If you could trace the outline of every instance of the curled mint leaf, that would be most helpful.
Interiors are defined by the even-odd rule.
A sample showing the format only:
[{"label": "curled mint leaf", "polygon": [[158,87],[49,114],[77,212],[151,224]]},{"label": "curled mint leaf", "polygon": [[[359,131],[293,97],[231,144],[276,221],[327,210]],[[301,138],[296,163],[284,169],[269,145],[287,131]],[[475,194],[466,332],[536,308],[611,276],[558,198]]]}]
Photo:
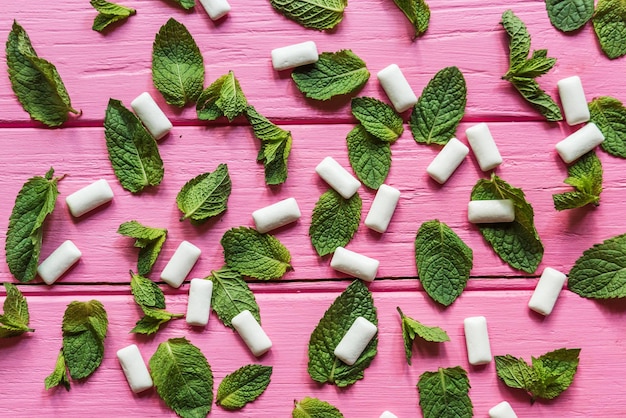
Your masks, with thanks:
[{"label": "curled mint leaf", "polygon": [[140,248],[137,265],[139,275],[146,275],[150,273],[166,239],[167,233],[167,229],[156,228],[145,226],[134,220],[123,223],[119,226],[117,233],[128,237],[135,238],[135,247]]},{"label": "curled mint leaf", "polygon": [[513,77],[509,80],[513,85],[524,98],[544,116],[547,121],[558,121],[562,120],[562,114],[558,106],[552,98],[544,91],[540,88],[538,83],[534,79],[522,77]]},{"label": "curled mint leaf", "polygon": [[26,299],[16,286],[10,283],[3,283],[7,294],[3,306],[3,313],[0,317],[0,338],[7,338],[21,335],[25,332],[34,332],[34,330],[28,326],[30,317]]},{"label": "curled mint leaf", "polygon": [[292,418],[344,418],[343,414],[334,406],[324,401],[323,401],[316,398],[306,397],[300,401],[294,400],[294,409],[292,412]]},{"label": "curled mint leaf", "polygon": [[347,7],[348,0],[270,0],[272,7],[286,17],[296,22],[306,28],[321,30],[333,29],[343,18],[344,9]]},{"label": "curled mint leaf", "polygon": [[459,366],[451,368],[440,368],[435,372],[426,372],[421,375],[417,385],[420,399],[419,402],[424,418],[439,418],[443,417],[470,418],[473,416],[473,406],[469,394],[470,385],[467,373],[462,367]]},{"label": "curled mint leaf", "polygon": [[414,39],[425,33],[428,28],[431,14],[428,4],[423,0],[393,0],[396,5],[404,14],[414,27]]},{"label": "curled mint leaf", "polygon": [[376,137],[370,134],[363,125],[358,125],[348,133],[347,138],[348,155],[350,163],[355,173],[361,182],[371,189],[378,189],[384,182],[388,175],[391,165],[391,151],[389,142],[380,140]]},{"label": "curled mint leaf", "polygon": [[242,278],[241,274],[225,266],[220,269],[212,272],[206,279],[213,281],[213,288],[211,306],[221,321],[228,327],[234,329],[231,322],[234,317],[245,310],[249,310],[256,320],[261,324],[260,309],[253,293],[246,282]]},{"label": "curled mint leaf", "polygon": [[345,199],[335,191],[330,189],[321,196],[317,202],[313,210],[311,224],[309,230],[309,234],[311,241],[319,256],[323,256],[334,252],[337,247],[347,245],[350,241],[358,229],[361,216],[362,201],[357,191],[350,199]]},{"label": "curled mint leaf", "polygon": [[594,29],[602,50],[608,58],[613,59],[626,55],[626,3],[622,0],[599,0],[597,4],[595,12],[592,19]]},{"label": "curled mint leaf", "polygon": [[416,341],[418,337],[424,341],[433,342],[443,342],[450,341],[449,337],[446,331],[437,326],[431,327],[427,326],[405,315],[398,306],[397,310],[400,315],[401,319],[402,334],[404,343],[406,359],[408,364],[411,365],[412,351],[413,342]]},{"label": "curled mint leaf", "polygon": [[247,365],[225,376],[218,388],[216,398],[216,404],[228,410],[235,410],[243,408],[246,404],[252,402],[258,398],[268,387],[273,369],[271,366],[253,365]]},{"label": "curled mint leaf", "polygon": [[136,10],[129,7],[124,6],[104,0],[90,0],[91,6],[95,8],[98,13],[93,23],[92,28],[95,31],[101,32],[110,25],[116,22],[127,19],[129,17],[136,14]]},{"label": "curled mint leaf", "polygon": [[181,318],[183,314],[174,314],[165,310],[166,307],[164,294],[157,284],[149,279],[137,274],[131,273],[131,291],[134,297],[135,302],[139,305],[144,313],[144,317],[139,320],[134,328],[129,332],[141,334],[151,334],[155,333],[159,330],[160,326],[168,322],[172,319]]},{"label": "curled mint leaf", "polygon": [[595,99],[589,103],[590,117],[590,121],[596,124],[603,134],[606,139],[600,145],[604,151],[614,156],[622,158],[626,158],[626,107],[618,100],[612,97],[604,96]]},{"label": "curled mint leaf", "polygon": [[60,350],[53,372],[45,378],[44,382],[46,391],[62,384],[66,391],[70,391],[71,385],[64,356],[62,350]]},{"label": "curled mint leaf", "polygon": [[549,18],[553,26],[564,32],[568,32],[576,30],[585,25],[592,17],[594,10],[594,0],[546,0],[546,6]]},{"label": "curled mint leaf", "polygon": [[228,199],[231,193],[231,180],[229,174],[227,164],[219,164],[215,171],[202,174],[188,181],[182,188],[176,198],[177,205],[180,211],[184,214],[180,220],[190,219],[193,222],[203,222],[226,211]]},{"label": "curled mint leaf", "polygon": [[568,177],[563,182],[574,187],[576,191],[572,191],[553,195],[554,206],[558,210],[563,210],[577,208],[590,204],[599,206],[600,194],[602,191],[603,171],[601,163],[593,150],[580,158],[574,163],[568,167]]},{"label": "curled mint leaf", "polygon": [[369,97],[358,97],[352,99],[351,104],[352,113],[365,129],[370,134],[374,136],[381,141],[389,142],[393,142],[397,140],[404,130],[402,118],[395,111],[392,107],[377,99]]}]

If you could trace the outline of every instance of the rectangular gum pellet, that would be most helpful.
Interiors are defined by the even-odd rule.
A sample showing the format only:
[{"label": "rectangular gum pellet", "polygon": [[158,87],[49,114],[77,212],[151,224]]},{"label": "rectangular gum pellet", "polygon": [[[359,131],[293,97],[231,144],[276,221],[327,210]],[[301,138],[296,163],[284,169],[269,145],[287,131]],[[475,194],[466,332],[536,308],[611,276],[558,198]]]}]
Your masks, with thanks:
[{"label": "rectangular gum pellet", "polygon": [[488,412],[490,418],[517,418],[517,416],[513,409],[509,403],[504,401],[491,408]]},{"label": "rectangular gum pellet", "polygon": [[231,321],[232,325],[246,344],[254,356],[258,357],[270,350],[272,346],[272,342],[249,310],[244,310],[234,317]]},{"label": "rectangular gum pellet", "polygon": [[161,274],[161,279],[171,286],[177,288],[182,284],[184,280],[192,269],[201,254],[201,250],[199,248],[187,241],[182,241],[173,255],[165,267]]},{"label": "rectangular gum pellet", "polygon": [[471,148],[482,171],[489,171],[500,165],[503,161],[494,139],[486,123],[480,123],[466,129],[466,135]]},{"label": "rectangular gum pellet", "polygon": [[157,140],[161,139],[163,137],[172,129],[173,125],[148,92],[143,92],[131,102],[131,106],[136,115],[141,121],[152,136]]},{"label": "rectangular gum pellet", "polygon": [[295,44],[273,49],[271,52],[272,64],[275,70],[280,71],[317,62],[319,58],[315,42],[311,41],[306,41],[306,42]]},{"label": "rectangular gum pellet", "polygon": [[515,209],[512,200],[508,199],[503,199],[501,200],[473,200],[468,203],[468,218],[469,222],[477,224],[480,223],[500,223],[513,222],[515,219]]},{"label": "rectangular gum pellet", "polygon": [[139,393],[153,387],[153,382],[149,372],[137,345],[133,344],[117,351],[117,357],[121,366],[128,383],[131,389],[134,393]]},{"label": "rectangular gum pellet", "polygon": [[363,317],[358,317],[353,323],[334,350],[334,355],[343,362],[349,365],[353,365],[358,359],[376,333],[378,327]]},{"label": "rectangular gum pellet", "polygon": [[426,170],[430,177],[441,184],[445,183],[460,165],[469,153],[469,148],[456,138],[451,138],[429,165]]},{"label": "rectangular gum pellet", "polygon": [[227,0],[200,0],[200,2],[211,19],[212,20],[217,20],[221,18],[227,14],[231,9],[231,7]]},{"label": "rectangular gum pellet", "polygon": [[558,80],[557,85],[562,106],[564,111],[566,122],[570,125],[574,125],[589,121],[590,117],[590,113],[581,80],[578,75]]},{"label": "rectangular gum pellet", "polygon": [[361,183],[356,179],[332,157],[326,157],[317,165],[315,169],[319,176],[344,198],[347,199],[351,198],[361,185]]},{"label": "rectangular gum pellet", "polygon": [[379,265],[379,261],[377,260],[338,246],[334,253],[330,264],[331,268],[344,273],[368,282],[374,281]]},{"label": "rectangular gum pellet", "polygon": [[480,365],[490,363],[492,359],[490,344],[487,327],[487,322],[485,316],[479,316],[475,317],[469,317],[464,319],[464,327],[467,350],[469,363],[472,365]]},{"label": "rectangular gum pellet", "polygon": [[403,112],[409,109],[416,104],[418,100],[410,85],[398,65],[392,64],[377,72],[377,78],[393,105],[397,112]]},{"label": "rectangular gum pellet", "polygon": [[400,191],[393,187],[384,184],[379,187],[364,223],[369,228],[380,233],[384,233],[387,229],[395,210],[400,197]]},{"label": "rectangular gum pellet", "polygon": [[80,189],[66,197],[66,203],[73,217],[79,217],[112,200],[114,196],[111,188],[105,179],[100,179]]},{"label": "rectangular gum pellet", "polygon": [[583,127],[556,144],[555,148],[565,163],[571,163],[593,149],[604,141],[605,137],[599,129],[594,123],[588,123]]},{"label": "rectangular gum pellet", "polygon": [[379,418],[399,418],[396,415],[388,411],[384,411],[380,416]]},{"label": "rectangular gum pellet", "polygon": [[73,265],[81,258],[82,254],[80,251],[71,240],[66,240],[45,259],[37,268],[37,272],[42,279],[47,285],[51,285],[68,270]]},{"label": "rectangular gum pellet", "polygon": [[188,324],[194,326],[205,326],[208,324],[211,308],[211,301],[213,286],[213,282],[209,280],[193,278],[190,283],[187,308],[185,317]]},{"label": "rectangular gum pellet", "polygon": [[528,303],[529,308],[534,311],[543,315],[549,315],[552,311],[564,284],[567,276],[559,271],[549,267],[546,267],[543,272]]},{"label": "rectangular gum pellet", "polygon": [[301,217],[301,213],[295,198],[289,198],[280,201],[273,204],[257,210],[252,213],[252,215],[257,231],[261,233],[265,233],[288,224],[297,220]]}]

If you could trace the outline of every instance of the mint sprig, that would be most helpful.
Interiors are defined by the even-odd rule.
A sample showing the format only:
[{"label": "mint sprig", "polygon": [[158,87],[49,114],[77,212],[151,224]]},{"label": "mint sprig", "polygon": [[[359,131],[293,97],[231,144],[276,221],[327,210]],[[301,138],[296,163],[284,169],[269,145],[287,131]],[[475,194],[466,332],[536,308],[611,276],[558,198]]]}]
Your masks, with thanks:
[{"label": "mint sprig", "polygon": [[555,207],[558,211],[582,207],[588,204],[599,206],[600,199],[600,195],[602,191],[603,173],[602,164],[593,150],[578,159],[574,164],[568,166],[568,176],[563,182],[574,187],[575,191],[566,192],[552,195]]},{"label": "mint sprig", "polygon": [[117,233],[128,237],[135,238],[134,246],[140,249],[137,264],[137,268],[139,275],[146,275],[150,273],[155,262],[159,255],[167,236],[167,229],[155,228],[142,225],[137,221],[133,220],[124,223],[119,226]]},{"label": "mint sprig", "polygon": [[435,343],[450,341],[450,339],[446,331],[437,326],[429,327],[416,320],[405,315],[398,306],[397,310],[401,318],[401,325],[407,363],[411,365],[413,343],[419,339],[429,342],[437,342]]},{"label": "mint sprig", "polygon": [[173,319],[182,318],[183,314],[174,314],[166,311],[165,297],[158,285],[149,279],[137,274],[131,273],[131,291],[135,301],[142,310],[144,315],[130,332],[133,333],[150,335],[157,332],[161,326]]},{"label": "mint sprig", "polygon": [[98,15],[95,17],[92,28],[95,31],[101,32],[112,24],[126,19],[131,16],[136,14],[136,10],[132,8],[103,0],[90,0],[91,6],[98,11]]},{"label": "mint sprig", "polygon": [[225,116],[231,121],[246,110],[248,103],[239,82],[232,71],[220,77],[215,81],[200,94],[197,101],[196,108],[197,115],[200,120],[215,120],[220,117]]}]

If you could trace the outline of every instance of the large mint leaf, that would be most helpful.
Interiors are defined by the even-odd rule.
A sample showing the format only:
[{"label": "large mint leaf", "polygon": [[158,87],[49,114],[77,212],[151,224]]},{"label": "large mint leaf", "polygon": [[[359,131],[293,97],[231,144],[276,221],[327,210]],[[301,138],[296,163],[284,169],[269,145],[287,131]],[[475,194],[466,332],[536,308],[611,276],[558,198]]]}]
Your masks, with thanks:
[{"label": "large mint leaf", "polygon": [[357,177],[368,187],[374,189],[378,189],[384,182],[388,175],[391,165],[391,151],[389,142],[379,140],[379,139],[367,132],[363,125],[358,125],[348,133],[347,138],[348,155],[350,163]]},{"label": "large mint leaf", "polygon": [[178,207],[184,214],[180,220],[190,219],[194,222],[203,222],[226,211],[228,199],[231,193],[232,186],[227,164],[219,164],[215,171],[202,174],[188,181],[177,195],[176,200]]},{"label": "large mint leaf", "polygon": [[444,417],[465,418],[471,418],[473,415],[473,406],[468,394],[470,387],[468,376],[466,371],[459,366],[451,368],[440,368],[435,372],[426,372],[421,375],[417,385],[420,399],[419,402],[424,418],[440,418]]},{"label": "large mint leaf", "polygon": [[592,17],[594,10],[594,0],[546,0],[546,7],[551,23],[558,29],[565,32],[575,31],[585,25]]},{"label": "large mint leaf", "polygon": [[352,99],[351,104],[352,113],[365,129],[369,133],[381,141],[394,142],[401,135],[404,130],[402,118],[396,113],[392,107],[377,99],[370,97],[358,97]]},{"label": "large mint leaf", "polygon": [[613,59],[626,55],[626,1],[622,0],[599,0],[597,4],[596,9],[592,21],[595,32],[600,43],[601,48],[608,58]]},{"label": "large mint leaf", "polygon": [[415,32],[414,37],[416,38],[422,35],[428,29],[430,18],[430,9],[427,3],[423,0],[394,0],[394,2],[398,8],[402,11],[413,26]]},{"label": "large mint leaf", "polygon": [[127,19],[129,17],[136,14],[135,8],[134,9],[104,0],[91,0],[90,2],[91,6],[95,8],[98,13],[93,22],[92,29],[95,31],[101,32],[110,25],[116,22]]},{"label": "large mint leaf", "polygon": [[603,171],[601,163],[593,150],[579,158],[574,164],[568,166],[568,177],[563,182],[574,187],[575,191],[562,193],[553,195],[554,206],[558,210],[572,209],[584,206],[588,204],[599,205],[600,195],[603,189],[602,185],[603,179]]},{"label": "large mint leaf", "polygon": [[330,189],[321,196],[317,202],[313,210],[311,224],[309,230],[309,234],[311,241],[319,256],[323,256],[334,252],[337,247],[347,245],[357,231],[360,222],[362,203],[360,196],[356,193],[349,199],[345,199],[335,191]]},{"label": "large mint leaf", "polygon": [[212,272],[206,279],[213,281],[213,288],[211,306],[219,318],[226,326],[234,329],[231,322],[233,318],[244,310],[248,310],[259,323],[261,323],[260,310],[253,293],[246,282],[242,279],[241,274],[225,266],[220,269]]},{"label": "large mint leaf", "polygon": [[253,365],[247,365],[224,377],[218,388],[216,398],[216,404],[226,409],[234,410],[243,408],[246,404],[255,400],[265,391],[269,384],[273,369],[271,366]]},{"label": "large mint leaf", "polygon": [[590,117],[590,121],[596,124],[603,134],[606,139],[600,145],[603,150],[614,156],[622,158],[626,158],[626,107],[618,100],[612,97],[604,96],[595,99],[589,103]]},{"label": "large mint leaf", "polygon": [[275,9],[286,17],[296,22],[304,27],[320,30],[333,29],[343,18],[343,13],[348,4],[348,0],[270,0],[271,4]]}]

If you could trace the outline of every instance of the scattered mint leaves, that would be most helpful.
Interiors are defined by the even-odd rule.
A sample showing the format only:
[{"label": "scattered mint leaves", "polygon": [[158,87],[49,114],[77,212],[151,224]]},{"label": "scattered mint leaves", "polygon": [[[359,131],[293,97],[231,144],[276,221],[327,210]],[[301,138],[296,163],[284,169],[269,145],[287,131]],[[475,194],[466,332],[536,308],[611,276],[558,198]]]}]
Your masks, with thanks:
[{"label": "scattered mint leaves", "polygon": [[314,381],[321,383],[328,383],[343,387],[351,385],[364,377],[364,371],[370,364],[377,353],[378,337],[376,336],[371,340],[355,364],[350,366],[335,357],[334,352],[335,348],[356,319],[361,316],[375,325],[378,325],[376,310],[371,293],[361,280],[355,280],[347,288],[332,304],[321,319],[311,335],[309,342],[308,355],[308,373]]},{"label": "scattered mint leaves", "polygon": [[137,270],[140,275],[146,275],[150,273],[155,262],[159,255],[167,236],[167,229],[155,228],[142,225],[137,221],[133,220],[124,223],[119,226],[117,233],[128,237],[135,238],[135,247],[140,248],[137,265]]},{"label": "scattered mint leaves", "polygon": [[473,252],[449,226],[438,220],[423,222],[418,231],[415,241],[415,259],[420,281],[428,295],[437,302],[445,306],[452,304],[463,291],[469,279],[470,272],[473,266]]},{"label": "scattered mint leaves", "polygon": [[603,189],[602,185],[603,179],[603,171],[601,163],[594,151],[592,150],[580,158],[573,164],[568,167],[568,176],[563,182],[574,187],[576,191],[572,191],[553,195],[553,199],[555,207],[558,211],[569,209],[578,208],[590,204],[599,206],[600,198],[600,194]]},{"label": "scattered mint leaves", "polygon": [[597,4],[595,12],[592,19],[594,29],[602,50],[608,58],[613,59],[626,55],[626,3],[622,0],[599,0]]},{"label": "scattered mint leaves", "polygon": [[589,103],[590,117],[590,121],[596,124],[606,138],[600,145],[604,151],[614,156],[622,158],[626,158],[626,107],[618,100],[612,97],[604,96],[595,99]]},{"label": "scattered mint leaves", "polygon": [[246,276],[262,280],[280,279],[286,271],[293,269],[290,264],[291,256],[287,248],[282,245],[279,240],[269,234],[262,234],[251,228],[241,227],[231,229],[225,232],[220,242],[223,248],[225,261],[228,267]]},{"label": "scattered mint leaves", "polygon": [[54,169],[50,168],[44,177],[36,176],[31,178],[23,185],[16,198],[9,221],[5,244],[6,261],[12,275],[20,282],[29,282],[36,277],[43,237],[43,225],[47,217],[53,211],[58,193],[58,181],[62,178],[54,177]]},{"label": "scattered mint leaves", "polygon": [[52,63],[38,56],[32,45],[29,37],[25,30],[14,20],[6,45],[6,59],[9,77],[12,88],[24,110],[29,113],[30,117],[50,127],[56,127],[68,120],[68,112],[78,114],[82,113],[72,107],[70,97],[56,68]]},{"label": "scattered mint leaves", "polygon": [[144,317],[139,320],[134,328],[129,332],[140,334],[145,334],[149,335],[155,333],[159,330],[160,326],[168,322],[172,319],[181,318],[183,314],[174,314],[166,311],[165,297],[158,285],[149,279],[137,274],[131,273],[131,291],[137,304],[141,308],[144,313]]},{"label": "scattered mint leaves", "polygon": [[156,36],[153,44],[152,59],[152,75],[154,85],[163,95],[167,103],[180,107],[197,100],[202,92],[204,83],[205,73],[203,58],[196,43],[185,26],[171,17],[160,29]]},{"label": "scattered mint leaves", "polygon": [[124,188],[133,193],[141,192],[146,186],[156,186],[161,183],[164,173],[163,163],[156,142],[137,117],[118,100],[110,99],[107,108],[104,122],[105,136],[109,159],[113,167],[116,176]]},{"label": "scattered mint leaves", "polygon": [[414,139],[418,143],[445,145],[455,134],[457,128],[465,112],[467,97],[467,89],[465,79],[461,71],[456,67],[446,67],[438,72],[428,83],[413,110],[410,120],[410,126]]},{"label": "scattered mint leaves", "polygon": [[392,107],[377,99],[370,97],[358,97],[352,99],[351,104],[352,115],[360,122],[367,132],[382,141],[393,142],[397,140],[404,130],[402,118],[395,111]]},{"label": "scattered mint leaves", "polygon": [[25,332],[35,332],[28,325],[30,320],[28,306],[26,299],[16,286],[10,283],[3,283],[7,294],[3,306],[3,313],[0,317],[0,338],[7,338],[21,335]]},{"label": "scattered mint leaves", "polygon": [[136,10],[132,8],[124,6],[104,0],[90,0],[90,5],[98,11],[98,14],[94,20],[92,28],[95,31],[101,32],[110,25],[116,22],[124,20],[131,16],[136,14]]},{"label": "scattered mint leaves", "polygon": [[343,18],[343,13],[348,4],[348,0],[270,0],[272,7],[287,18],[292,20],[304,27],[319,30],[325,30],[334,28]]},{"label": "scattered mint leaves", "polygon": [[404,14],[413,26],[415,31],[414,35],[414,39],[424,34],[428,28],[431,14],[428,4],[423,0],[393,0],[396,5]]},{"label": "scattered mint leaves", "polygon": [[308,97],[317,100],[327,100],[335,96],[348,94],[353,92],[360,88],[366,83],[370,76],[370,74],[366,67],[366,63],[350,50],[341,50],[334,53],[323,52],[319,55],[319,59],[316,63],[295,68],[292,73],[292,77],[298,89]]},{"label": "scattered mint leaves", "polygon": [[363,125],[358,125],[348,133],[347,138],[348,155],[350,163],[355,173],[361,182],[371,189],[378,189],[384,182],[388,175],[391,165],[391,151],[389,142],[379,140],[378,138],[370,134]]},{"label": "scattered mint leaves", "polygon": [[402,334],[404,343],[406,359],[408,364],[411,365],[412,351],[413,342],[419,337],[422,340],[430,342],[442,342],[451,341],[446,331],[437,326],[431,327],[427,326],[405,315],[404,314],[399,307],[397,307],[401,320]]},{"label": "scattered mint leaves", "polygon": [[224,377],[218,388],[216,398],[216,404],[228,410],[234,410],[243,408],[246,404],[255,400],[264,392],[270,383],[270,380],[273,369],[271,366],[254,365],[247,365]]},{"label": "scattered mint leaves", "polygon": [[245,310],[249,310],[256,320],[261,324],[260,310],[253,293],[246,282],[242,279],[241,274],[225,266],[220,269],[212,272],[206,279],[213,281],[213,288],[211,306],[221,321],[229,328],[234,329],[231,322],[234,317]]},{"label": "scattered mint leaves", "polygon": [[68,372],[63,353],[63,350],[60,350],[53,372],[45,378],[44,382],[46,391],[62,384],[66,391],[70,391],[71,385]]},{"label": "scattered mint leaves", "polygon": [[468,394],[470,387],[468,376],[466,371],[459,366],[451,368],[440,368],[435,372],[426,372],[421,375],[417,385],[420,399],[419,402],[424,418],[438,418],[442,417],[471,418],[473,415],[473,406],[470,398]]},{"label": "scattered mint leaves", "polygon": [[515,220],[510,223],[479,224],[478,226],[482,235],[502,260],[514,268],[532,274],[537,268],[543,257],[544,248],[534,225],[534,212],[532,206],[526,201],[524,192],[520,189],[512,186],[493,173],[490,180],[480,179],[474,187],[471,193],[471,200],[511,199],[515,208]]},{"label": "scattered mint leaves", "polygon": [[292,412],[292,418],[344,418],[343,414],[334,406],[324,401],[322,401],[316,398],[306,397],[300,401],[294,400],[294,409]]},{"label": "scattered mint leaves", "polygon": [[248,106],[247,100],[233,71],[229,71],[229,73],[220,77],[201,93],[197,101],[196,109],[199,120],[215,120],[222,116],[226,116],[230,122],[236,117],[244,112]]},{"label": "scattered mint leaves", "polygon": [[211,410],[213,399],[213,377],[210,365],[200,349],[184,338],[171,338],[165,342],[161,343],[149,361],[151,373],[157,393],[172,410],[181,417],[190,418],[205,417]]},{"label": "scattered mint leaves", "polygon": [[184,214],[180,219],[182,221],[189,218],[192,222],[201,223],[226,211],[228,199],[231,193],[232,186],[227,164],[219,164],[215,171],[202,174],[188,181],[181,189],[176,198],[177,205],[180,211]]},{"label": "scattered mint leaves", "polygon": [[344,198],[334,190],[330,189],[320,197],[315,206],[312,213],[312,219],[308,234],[311,238],[311,242],[320,257],[334,252],[337,247],[347,245],[350,241],[358,229],[361,217],[362,201],[357,191],[349,200]]},{"label": "scattered mint leaves", "polygon": [[569,32],[577,30],[586,24],[592,17],[594,10],[594,0],[546,0],[546,6],[548,15],[553,26],[564,32]]}]

